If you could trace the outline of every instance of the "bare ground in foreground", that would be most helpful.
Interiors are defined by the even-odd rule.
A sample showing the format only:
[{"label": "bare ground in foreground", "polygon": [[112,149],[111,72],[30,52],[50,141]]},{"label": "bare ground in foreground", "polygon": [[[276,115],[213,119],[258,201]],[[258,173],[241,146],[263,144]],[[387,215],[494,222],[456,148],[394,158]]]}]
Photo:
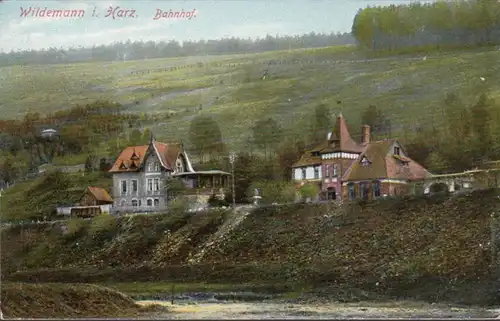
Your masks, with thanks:
[{"label": "bare ground in foreground", "polygon": [[280,318],[291,319],[312,319],[353,318],[458,318],[496,318],[499,314],[499,309],[461,308],[434,305],[430,304],[409,302],[393,302],[385,304],[381,303],[373,304],[368,303],[342,304],[331,303],[323,304],[293,304],[272,302],[266,303],[237,303],[233,302],[221,303],[204,303],[172,304],[166,301],[137,301],[141,305],[159,304],[167,307],[169,313],[152,313],[147,316],[151,318],[174,319],[274,319]]}]

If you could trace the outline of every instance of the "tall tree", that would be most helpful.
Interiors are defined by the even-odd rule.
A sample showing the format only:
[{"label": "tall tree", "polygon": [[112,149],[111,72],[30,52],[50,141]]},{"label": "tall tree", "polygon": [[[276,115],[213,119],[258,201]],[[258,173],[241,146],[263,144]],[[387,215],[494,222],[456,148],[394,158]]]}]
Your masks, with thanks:
[{"label": "tall tree", "polygon": [[320,143],[326,139],[326,135],[327,131],[333,127],[333,124],[328,106],[324,104],[320,104],[315,107],[311,120],[309,139],[308,143],[312,145]]},{"label": "tall tree", "polygon": [[479,97],[477,103],[472,106],[471,111],[471,125],[475,138],[474,142],[475,146],[474,150],[475,152],[475,160],[480,161],[489,157],[492,143],[492,137],[490,129],[490,106],[491,102],[486,93],[482,93]]},{"label": "tall tree", "polygon": [[282,138],[283,130],[279,124],[272,118],[266,118],[268,119],[258,120],[252,128],[252,133],[253,143],[263,151],[266,159],[267,159],[268,154],[274,152],[274,150],[278,145]]},{"label": "tall tree", "polygon": [[375,137],[378,135],[389,135],[391,130],[390,120],[384,116],[383,112],[374,105],[369,105],[363,112],[361,116],[361,120],[364,125],[370,126],[371,132]]},{"label": "tall tree", "polygon": [[194,118],[191,122],[189,130],[189,139],[194,148],[195,151],[200,159],[200,162],[204,162],[208,156],[211,157],[218,155],[224,151],[224,145],[222,139],[222,134],[218,123],[210,116],[201,115]]}]

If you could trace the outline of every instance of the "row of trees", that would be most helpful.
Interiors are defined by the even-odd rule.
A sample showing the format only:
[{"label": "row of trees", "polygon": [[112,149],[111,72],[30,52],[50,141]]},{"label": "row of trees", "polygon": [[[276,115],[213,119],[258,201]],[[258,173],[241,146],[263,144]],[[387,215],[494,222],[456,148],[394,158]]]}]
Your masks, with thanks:
[{"label": "row of trees", "polygon": [[374,50],[396,50],[402,48],[416,46],[422,47],[463,46],[479,46],[500,44],[500,2],[496,0],[470,0],[448,1],[441,0],[430,3],[422,3],[414,2],[410,4],[368,7],[357,12],[353,22],[352,33],[361,46]]},{"label": "row of trees", "polygon": [[481,166],[484,161],[500,160],[500,103],[489,97],[488,93],[480,93],[474,103],[470,104],[465,103],[463,97],[456,93],[451,93],[446,96],[440,108],[443,119],[442,121],[433,120],[428,126],[419,128],[416,133],[405,138],[409,152],[413,158],[426,166],[432,171],[437,173],[458,172]]},{"label": "row of trees", "polygon": [[86,61],[118,61],[189,56],[247,53],[253,53],[277,50],[283,50],[303,48],[311,48],[338,45],[355,44],[354,38],[348,33],[315,34],[315,32],[298,36],[267,36],[261,39],[254,39],[230,38],[214,40],[185,41],[181,43],[174,40],[168,42],[140,41],[133,42],[129,41],[97,46],[90,48],[78,48],[64,49],[52,48],[41,50],[20,51],[7,53],[0,53],[0,66],[24,64],[44,64],[67,63]]}]

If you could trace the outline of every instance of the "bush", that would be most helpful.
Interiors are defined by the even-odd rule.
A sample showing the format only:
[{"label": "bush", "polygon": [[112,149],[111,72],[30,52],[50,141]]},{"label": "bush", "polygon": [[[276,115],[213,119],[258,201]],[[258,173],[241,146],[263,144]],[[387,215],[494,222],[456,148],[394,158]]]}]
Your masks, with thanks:
[{"label": "bush", "polygon": [[312,199],[316,198],[319,192],[319,189],[317,185],[311,184],[305,184],[300,187],[299,192],[300,196],[304,199],[306,199],[308,198]]},{"label": "bush", "polygon": [[296,194],[294,185],[290,182],[270,181],[266,181],[264,182],[258,182],[251,185],[247,192],[247,196],[249,200],[253,200],[254,192],[257,188],[261,197],[262,197],[261,202],[265,204],[294,202]]},{"label": "bush", "polygon": [[169,199],[174,199],[177,197],[184,195],[186,188],[184,184],[181,180],[173,178],[167,180],[165,186],[167,193]]},{"label": "bush", "polygon": [[111,239],[117,227],[117,220],[114,216],[107,214],[96,215],[93,219],[92,218],[88,233],[89,237],[95,239],[100,238],[107,239]]},{"label": "bush", "polygon": [[88,222],[85,220],[81,218],[71,218],[71,219],[67,221],[66,229],[65,234],[65,238],[70,239],[74,239],[82,235],[85,231],[87,226],[88,226]]},{"label": "bush", "polygon": [[187,212],[187,211],[189,207],[189,203],[187,199],[183,197],[178,197],[168,203],[168,211],[173,214],[181,214]]},{"label": "bush", "polygon": [[226,207],[230,205],[230,203],[225,199],[220,199],[214,194],[212,194],[208,200],[208,205],[211,207]]}]

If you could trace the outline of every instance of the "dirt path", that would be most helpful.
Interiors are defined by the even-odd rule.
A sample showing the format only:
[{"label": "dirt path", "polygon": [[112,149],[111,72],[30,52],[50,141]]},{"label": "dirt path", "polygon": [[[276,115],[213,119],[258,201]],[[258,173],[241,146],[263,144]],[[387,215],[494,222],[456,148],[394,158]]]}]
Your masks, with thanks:
[{"label": "dirt path", "polygon": [[321,319],[344,318],[447,318],[494,318],[498,317],[498,311],[447,307],[434,307],[428,304],[394,303],[373,305],[335,304],[324,304],[320,305],[306,304],[264,303],[211,303],[171,304],[164,301],[138,301],[140,305],[155,304],[160,304],[168,307],[170,311],[167,315],[151,315],[151,318],[174,319],[273,319],[281,318],[290,319]]}]

